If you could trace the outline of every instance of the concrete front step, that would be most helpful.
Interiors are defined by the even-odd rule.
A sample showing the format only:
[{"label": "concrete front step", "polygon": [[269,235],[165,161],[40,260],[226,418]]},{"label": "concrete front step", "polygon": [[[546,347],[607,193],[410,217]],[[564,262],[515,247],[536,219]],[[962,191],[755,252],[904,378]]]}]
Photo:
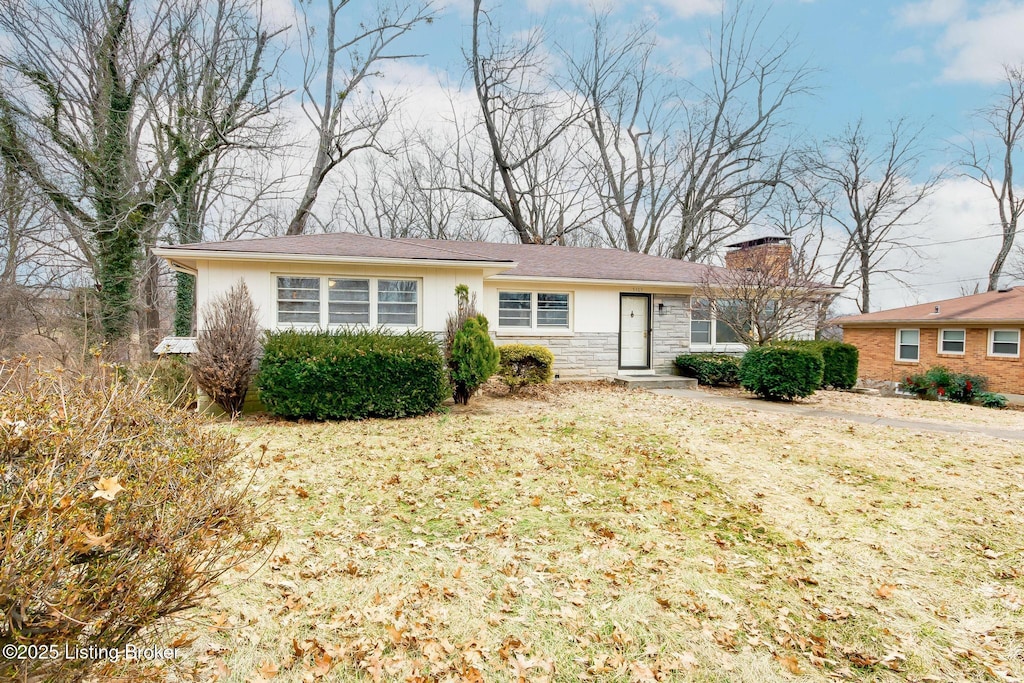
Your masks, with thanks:
[{"label": "concrete front step", "polygon": [[698,385],[697,379],[671,375],[620,375],[613,378],[613,382],[631,389],[696,389]]}]

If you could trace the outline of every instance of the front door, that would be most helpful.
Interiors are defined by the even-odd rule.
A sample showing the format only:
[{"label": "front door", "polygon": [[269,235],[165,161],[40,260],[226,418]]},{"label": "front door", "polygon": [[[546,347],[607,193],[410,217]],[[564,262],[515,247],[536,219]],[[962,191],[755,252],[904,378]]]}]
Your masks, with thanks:
[{"label": "front door", "polygon": [[645,370],[650,368],[650,350],[649,327],[650,295],[644,294],[621,294],[620,299],[620,320],[619,365],[620,369],[641,369]]}]

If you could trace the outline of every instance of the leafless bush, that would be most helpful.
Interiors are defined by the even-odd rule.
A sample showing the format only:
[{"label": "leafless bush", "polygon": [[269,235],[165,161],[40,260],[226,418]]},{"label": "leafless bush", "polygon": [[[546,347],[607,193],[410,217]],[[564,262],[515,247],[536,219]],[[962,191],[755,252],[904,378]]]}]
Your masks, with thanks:
[{"label": "leafless bush", "polygon": [[[59,657],[0,658],[0,680],[72,681],[115,673],[113,658],[97,653],[117,651],[123,659],[126,646],[167,645],[157,639],[168,618],[198,605],[229,569],[262,554],[276,535],[261,523],[245,486],[239,486],[233,460],[240,450],[233,440],[210,429],[202,418],[150,398],[144,383],[120,381],[121,374],[109,365],[99,377],[64,372],[42,372],[24,362],[6,362],[0,387],[0,600],[0,646],[26,647],[25,652],[59,652]],[[64,659],[65,651],[90,654]]]},{"label": "leafless bush", "polygon": [[245,283],[240,281],[224,295],[214,300],[207,308],[203,317],[205,324],[198,334],[197,351],[192,358],[192,370],[197,386],[231,416],[236,416],[241,412],[248,389],[255,373],[260,353],[260,335],[256,309]]}]

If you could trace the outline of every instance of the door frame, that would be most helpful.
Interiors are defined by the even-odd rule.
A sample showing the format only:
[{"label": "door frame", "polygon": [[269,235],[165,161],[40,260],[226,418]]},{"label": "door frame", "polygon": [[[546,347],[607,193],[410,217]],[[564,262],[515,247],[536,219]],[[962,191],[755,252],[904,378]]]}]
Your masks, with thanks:
[{"label": "door frame", "polygon": [[[652,367],[652,339],[653,335],[652,314],[651,306],[652,302],[652,294],[648,293],[642,293],[620,292],[618,343],[618,366],[619,370],[650,370]],[[647,364],[642,366],[626,366],[622,364],[622,304],[624,298],[642,298],[646,299],[646,312],[647,318],[646,337],[647,345],[646,352]]]}]

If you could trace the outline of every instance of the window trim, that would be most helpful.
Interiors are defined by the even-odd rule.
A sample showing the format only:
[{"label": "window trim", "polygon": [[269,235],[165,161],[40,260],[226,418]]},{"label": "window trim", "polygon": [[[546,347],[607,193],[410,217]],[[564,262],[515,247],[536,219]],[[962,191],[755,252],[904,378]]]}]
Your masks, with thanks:
[{"label": "window trim", "polygon": [[[895,336],[895,361],[899,363],[920,363],[921,353],[921,337],[920,328],[897,328]],[[916,332],[918,337],[916,345],[902,344],[902,333],[911,331]],[[902,346],[915,346],[917,351],[915,359],[902,358],[900,352]]]},{"label": "window trim", "polygon": [[[272,319],[273,329],[278,330],[294,329],[303,330],[322,330],[354,328],[358,327],[391,329],[403,331],[421,328],[423,324],[423,278],[403,275],[383,276],[343,273],[334,273],[330,274],[312,273],[273,272],[272,277],[273,304]],[[320,284],[319,309],[319,321],[315,323],[282,322],[279,317],[279,278],[317,278]],[[329,283],[331,279],[368,281],[369,293],[369,323],[330,323],[330,292]],[[378,284],[380,280],[389,281],[416,281],[416,320],[415,324],[379,323],[379,293]]]},{"label": "window trim", "polygon": [[[954,355],[963,356],[966,352],[966,328],[942,328],[938,330],[937,353],[943,355]],[[960,351],[954,351],[946,350],[942,347],[945,342],[944,335],[947,332],[959,332],[963,333],[963,340],[952,340],[956,343],[959,343],[963,345],[963,349]]]},{"label": "window trim", "polygon": [[[567,336],[572,334],[574,329],[574,296],[572,291],[543,290],[535,289],[518,289],[507,288],[497,290],[497,324],[494,329],[495,335],[508,336]],[[530,303],[529,314],[529,326],[509,326],[501,324],[501,294],[528,294]],[[561,326],[540,325],[538,322],[539,300],[540,295],[557,295],[566,297],[566,326]]]},{"label": "window trim", "polygon": [[[988,356],[999,358],[1020,358],[1021,334],[1020,328],[990,328],[988,336],[988,349],[987,347]],[[995,337],[995,332],[1012,332],[1016,334],[1016,353],[1011,354],[1003,353],[998,353],[994,351]],[[1010,343],[1008,342],[999,342],[1002,343]]]}]

